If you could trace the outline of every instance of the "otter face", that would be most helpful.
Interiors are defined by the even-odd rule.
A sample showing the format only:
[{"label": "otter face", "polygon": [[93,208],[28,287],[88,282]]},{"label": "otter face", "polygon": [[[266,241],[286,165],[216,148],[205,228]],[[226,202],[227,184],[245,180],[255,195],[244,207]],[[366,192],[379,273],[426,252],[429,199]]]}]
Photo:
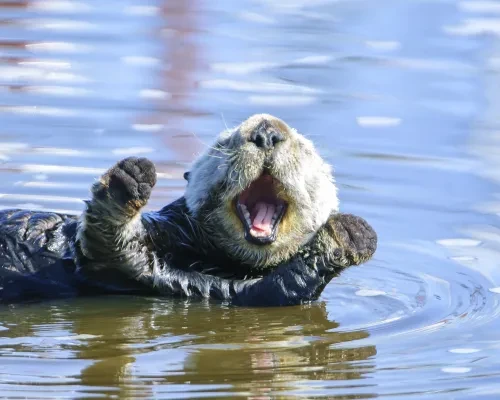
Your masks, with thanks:
[{"label": "otter face", "polygon": [[338,208],[337,194],[330,166],[324,162],[315,150],[313,144],[281,120],[270,115],[260,114],[251,117],[236,128],[222,132],[214,145],[194,163],[188,177],[188,184],[185,196],[188,208],[209,234],[214,245],[243,263],[259,267],[272,266],[289,258],[303,245],[309,241],[314,234]]}]

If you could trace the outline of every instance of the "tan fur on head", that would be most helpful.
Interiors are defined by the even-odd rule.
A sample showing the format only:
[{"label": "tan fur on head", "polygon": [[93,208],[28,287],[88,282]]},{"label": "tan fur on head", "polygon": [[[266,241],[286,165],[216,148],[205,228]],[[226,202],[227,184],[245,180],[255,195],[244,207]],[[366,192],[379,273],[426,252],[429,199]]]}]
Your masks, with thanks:
[{"label": "tan fur on head", "polygon": [[[249,118],[237,127],[222,132],[214,145],[195,161],[189,175],[189,180],[185,196],[188,208],[209,233],[215,245],[233,257],[244,263],[261,267],[274,265],[289,258],[303,245],[309,241],[313,235],[327,220],[330,215],[338,210],[337,192],[330,166],[319,156],[311,142],[278,118],[267,114],[257,114]],[[263,173],[265,167],[280,183],[280,197],[288,203],[288,208],[279,226],[277,238],[273,243],[266,245],[258,245],[248,242],[244,237],[244,227],[236,212],[234,200],[238,195]],[[264,119],[285,138],[271,150],[262,150],[248,139]]]}]

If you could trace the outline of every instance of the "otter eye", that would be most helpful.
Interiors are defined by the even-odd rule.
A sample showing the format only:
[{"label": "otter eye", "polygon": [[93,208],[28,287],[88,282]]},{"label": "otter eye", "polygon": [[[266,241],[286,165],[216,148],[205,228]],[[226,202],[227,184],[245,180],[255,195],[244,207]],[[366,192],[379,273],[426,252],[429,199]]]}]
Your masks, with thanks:
[{"label": "otter eye", "polygon": [[186,171],[183,175],[184,179],[187,181],[189,181],[190,172],[188,171],[187,173]]}]

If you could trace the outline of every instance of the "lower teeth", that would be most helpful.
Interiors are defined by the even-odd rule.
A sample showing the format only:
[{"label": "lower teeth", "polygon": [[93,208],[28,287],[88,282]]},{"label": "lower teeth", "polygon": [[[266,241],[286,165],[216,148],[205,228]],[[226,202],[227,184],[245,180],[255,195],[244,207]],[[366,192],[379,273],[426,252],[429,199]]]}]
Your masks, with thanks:
[{"label": "lower teeth", "polygon": [[267,233],[268,232],[253,230],[255,229],[251,229],[250,233],[251,231],[252,236],[257,237],[267,237],[271,235]]}]

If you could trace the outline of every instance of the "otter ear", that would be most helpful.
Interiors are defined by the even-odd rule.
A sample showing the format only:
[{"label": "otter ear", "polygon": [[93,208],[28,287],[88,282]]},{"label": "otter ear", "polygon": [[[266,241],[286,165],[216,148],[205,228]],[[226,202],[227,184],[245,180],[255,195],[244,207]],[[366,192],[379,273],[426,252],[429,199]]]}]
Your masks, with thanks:
[{"label": "otter ear", "polygon": [[183,176],[186,181],[189,181],[190,172],[188,171],[186,172],[185,172]]}]

